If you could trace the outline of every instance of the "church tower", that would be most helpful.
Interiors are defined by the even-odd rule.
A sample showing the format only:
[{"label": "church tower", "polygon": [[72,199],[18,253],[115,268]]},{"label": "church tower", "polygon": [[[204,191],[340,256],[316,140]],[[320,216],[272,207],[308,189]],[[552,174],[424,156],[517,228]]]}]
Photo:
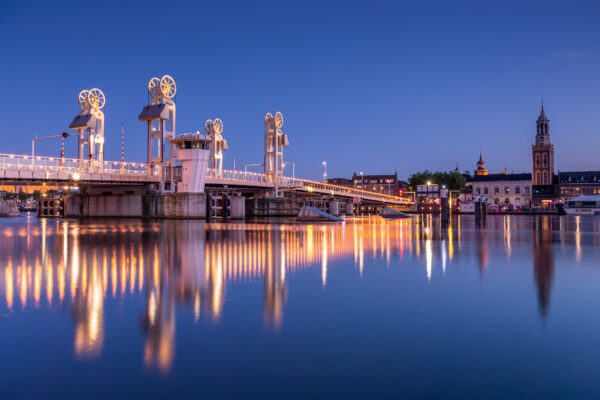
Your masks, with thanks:
[{"label": "church tower", "polygon": [[542,102],[541,112],[537,120],[537,130],[535,143],[532,147],[532,175],[533,185],[552,185],[554,170],[554,146],[550,143],[549,126],[549,120],[545,115],[543,103]]},{"label": "church tower", "polygon": [[488,170],[485,169],[485,163],[482,157],[481,151],[480,153],[480,158],[478,162],[477,163],[477,169],[474,171],[475,175],[479,176],[482,175],[488,175]]}]

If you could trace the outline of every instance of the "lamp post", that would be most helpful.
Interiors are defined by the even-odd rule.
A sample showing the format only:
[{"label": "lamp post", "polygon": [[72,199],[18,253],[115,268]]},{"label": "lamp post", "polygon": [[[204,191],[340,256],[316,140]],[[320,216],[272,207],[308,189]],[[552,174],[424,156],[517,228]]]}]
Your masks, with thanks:
[{"label": "lamp post", "polygon": [[323,181],[325,183],[327,183],[327,162],[325,161],[323,161],[322,164],[324,166]]}]

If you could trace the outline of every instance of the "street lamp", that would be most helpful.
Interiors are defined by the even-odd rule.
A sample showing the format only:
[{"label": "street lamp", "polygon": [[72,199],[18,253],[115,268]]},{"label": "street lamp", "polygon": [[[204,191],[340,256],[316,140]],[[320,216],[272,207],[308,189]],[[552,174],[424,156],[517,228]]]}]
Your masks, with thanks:
[{"label": "street lamp", "polygon": [[327,183],[327,162],[325,161],[323,161],[322,164],[324,166],[323,181],[325,183]]}]

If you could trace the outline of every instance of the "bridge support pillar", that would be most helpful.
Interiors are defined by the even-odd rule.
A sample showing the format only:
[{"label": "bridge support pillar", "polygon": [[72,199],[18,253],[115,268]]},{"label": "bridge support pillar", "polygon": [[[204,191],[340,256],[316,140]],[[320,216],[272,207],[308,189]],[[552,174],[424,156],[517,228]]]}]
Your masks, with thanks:
[{"label": "bridge support pillar", "polygon": [[346,215],[353,215],[354,213],[354,204],[352,203],[346,203],[345,205],[346,211]]},{"label": "bridge support pillar", "polygon": [[339,201],[335,200],[330,200],[329,203],[328,207],[329,209],[329,213],[333,215],[338,216],[340,215],[340,206]]},{"label": "bridge support pillar", "polygon": [[246,215],[245,206],[245,198],[242,196],[230,196],[230,219],[245,219],[245,213]]}]

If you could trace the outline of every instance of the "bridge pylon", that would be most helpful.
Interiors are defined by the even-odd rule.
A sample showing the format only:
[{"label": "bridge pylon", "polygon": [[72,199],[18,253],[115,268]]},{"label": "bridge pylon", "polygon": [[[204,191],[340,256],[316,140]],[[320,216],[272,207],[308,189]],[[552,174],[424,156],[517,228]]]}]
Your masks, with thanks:
[{"label": "bridge pylon", "polygon": [[176,186],[174,172],[172,167],[176,157],[174,145],[171,144],[168,155],[165,154],[165,147],[167,140],[174,138],[175,135],[176,107],[174,99],[176,92],[176,85],[174,80],[170,75],[165,75],[161,78],[153,77],[148,81],[148,91],[151,97],[149,104],[142,109],[138,119],[147,123],[148,127],[147,135],[148,145],[148,152],[147,161],[149,173],[154,173],[156,168],[160,178],[160,191],[176,191]]},{"label": "bridge pylon", "polygon": [[210,154],[209,158],[210,162],[210,168],[214,169],[218,176],[222,176],[223,168],[223,152],[229,149],[226,141],[221,134],[223,130],[223,122],[218,118],[214,120],[215,121],[208,119],[205,124],[205,132],[209,135],[212,140],[210,147]]},{"label": "bridge pylon", "polygon": [[264,161],[264,168],[265,178],[267,182],[273,185],[273,190],[271,194],[276,197],[282,197],[283,193],[280,187],[283,183],[284,171],[284,147],[289,146],[289,141],[287,135],[283,133],[281,129],[283,125],[283,117],[282,113],[278,111],[274,116],[270,113],[265,114],[265,124]]},{"label": "bridge pylon", "polygon": [[[72,121],[69,128],[78,131],[78,159],[82,161],[98,161],[101,167],[104,160],[104,114],[102,110],[105,104],[105,97],[103,93],[100,89],[95,88],[88,90],[83,90],[79,93],[78,100],[81,111]],[[87,154],[84,153],[87,145]]]}]

